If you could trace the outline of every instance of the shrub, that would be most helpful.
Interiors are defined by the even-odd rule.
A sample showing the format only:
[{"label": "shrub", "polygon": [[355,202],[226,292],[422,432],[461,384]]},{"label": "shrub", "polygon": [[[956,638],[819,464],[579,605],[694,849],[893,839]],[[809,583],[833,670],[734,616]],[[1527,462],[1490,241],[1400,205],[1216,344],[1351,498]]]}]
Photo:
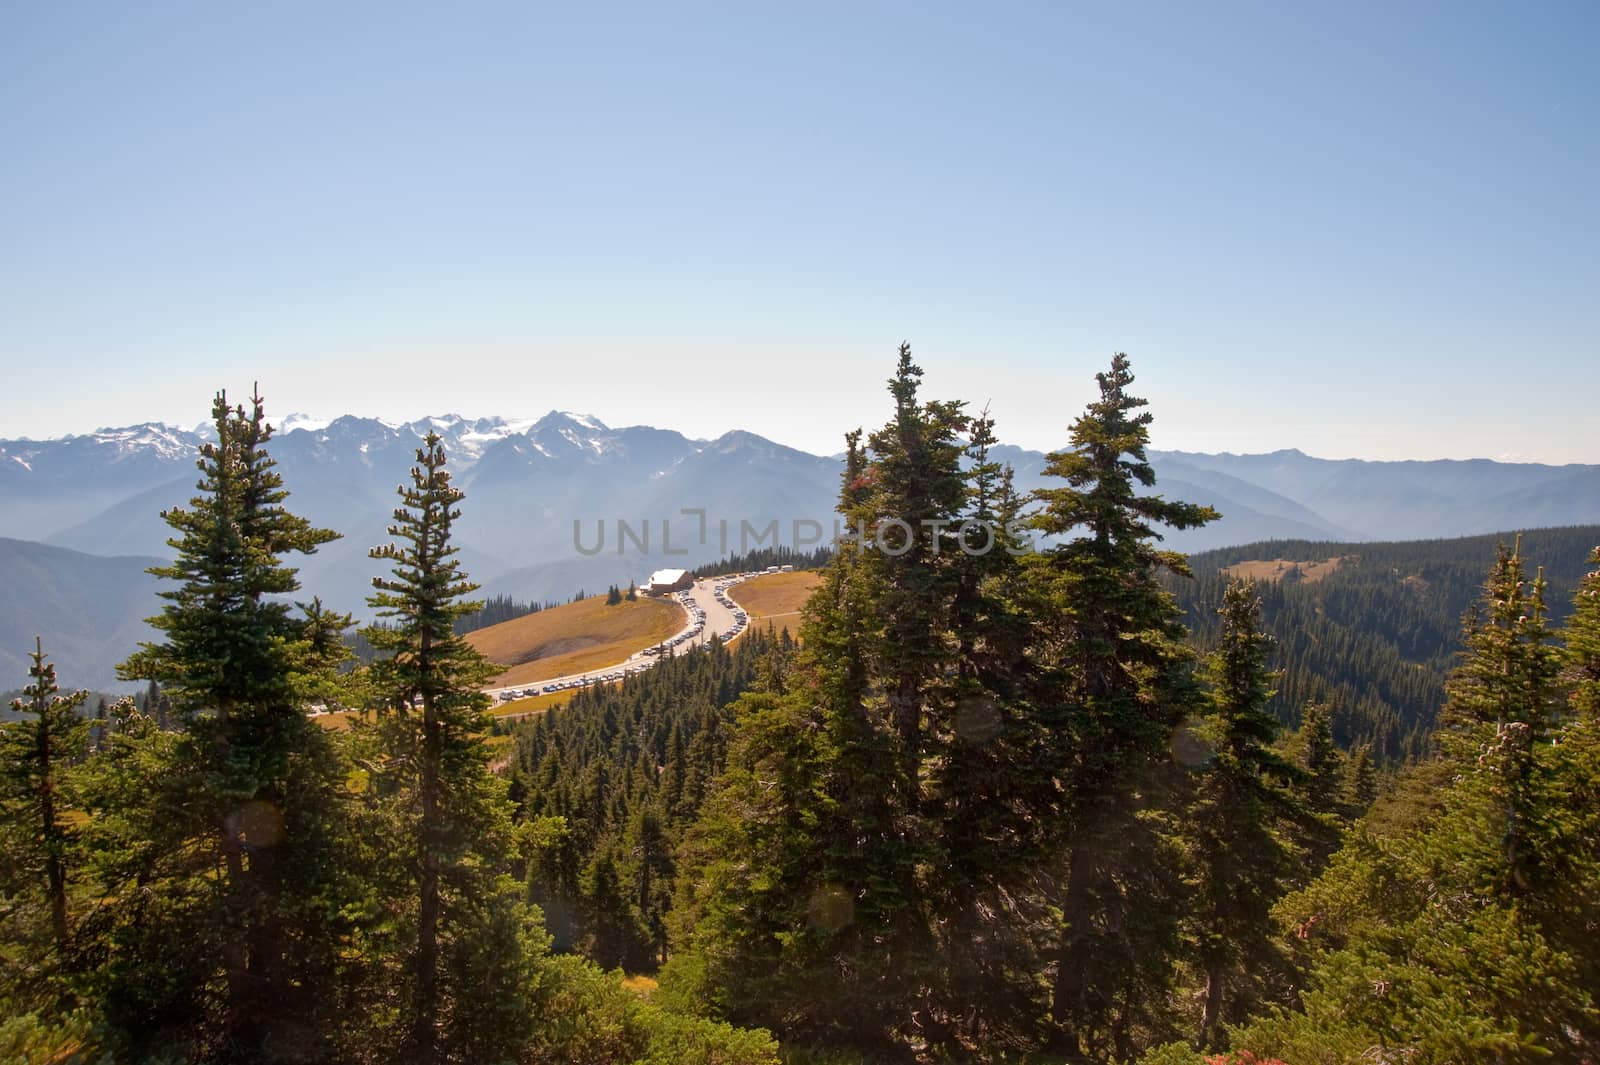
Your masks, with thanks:
[{"label": "shrub", "polygon": [[779,1065],[778,1046],[768,1031],[742,1028],[676,1012],[623,988],[619,973],[607,973],[581,958],[557,955],[541,963],[539,1013],[544,1019],[523,1061],[530,1065]]}]

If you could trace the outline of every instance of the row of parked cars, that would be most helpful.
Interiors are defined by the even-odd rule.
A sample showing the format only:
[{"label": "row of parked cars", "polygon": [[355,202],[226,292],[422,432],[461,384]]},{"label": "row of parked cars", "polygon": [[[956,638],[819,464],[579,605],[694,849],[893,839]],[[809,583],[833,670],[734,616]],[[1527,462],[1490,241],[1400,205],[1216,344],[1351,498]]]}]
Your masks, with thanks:
[{"label": "row of parked cars", "polygon": [[617,668],[604,674],[598,674],[516,690],[509,689],[499,693],[500,702],[581,688],[596,684],[618,682],[628,676],[649,668],[648,664],[638,663]]},{"label": "row of parked cars", "polygon": [[598,674],[566,681],[547,684],[540,690],[546,694],[583,687],[595,684],[617,682],[623,680],[626,676],[643,671],[649,667],[642,662],[617,668],[604,674]]},{"label": "row of parked cars", "polygon": [[713,593],[719,603],[733,612],[735,620],[734,626],[720,635],[726,641],[736,636],[749,624],[746,612],[735,603],[727,594],[727,589],[738,582],[758,574],[755,573],[742,573],[730,576],[713,584]]}]

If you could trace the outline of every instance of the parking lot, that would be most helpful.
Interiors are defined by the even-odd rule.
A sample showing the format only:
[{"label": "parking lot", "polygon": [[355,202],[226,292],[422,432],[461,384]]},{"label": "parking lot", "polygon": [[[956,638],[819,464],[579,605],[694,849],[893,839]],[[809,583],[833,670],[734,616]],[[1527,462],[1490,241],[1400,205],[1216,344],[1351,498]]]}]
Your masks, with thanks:
[{"label": "parking lot", "polygon": [[686,621],[681,629],[662,643],[642,650],[615,665],[532,684],[491,689],[487,691],[499,703],[540,695],[571,691],[591,685],[620,682],[628,676],[648,669],[663,658],[704,644],[716,636],[725,643],[739,636],[749,624],[747,614],[728,593],[737,583],[761,573],[750,572],[700,579],[689,588],[670,595],[685,612]]}]

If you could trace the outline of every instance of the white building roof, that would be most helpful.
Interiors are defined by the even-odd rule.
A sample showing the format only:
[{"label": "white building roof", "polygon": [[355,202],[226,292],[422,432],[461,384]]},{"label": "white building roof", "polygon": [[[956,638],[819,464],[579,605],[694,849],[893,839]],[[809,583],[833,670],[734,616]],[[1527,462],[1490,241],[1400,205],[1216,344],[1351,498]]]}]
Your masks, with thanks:
[{"label": "white building roof", "polygon": [[684,579],[688,572],[684,569],[662,569],[654,572],[651,576],[649,582],[649,586],[664,586],[676,583]]}]

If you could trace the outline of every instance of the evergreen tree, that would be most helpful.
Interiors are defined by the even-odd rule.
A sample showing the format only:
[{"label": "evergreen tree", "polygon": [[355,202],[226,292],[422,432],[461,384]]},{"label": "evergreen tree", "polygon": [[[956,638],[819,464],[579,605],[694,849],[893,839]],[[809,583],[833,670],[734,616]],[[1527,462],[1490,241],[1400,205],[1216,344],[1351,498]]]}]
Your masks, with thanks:
[{"label": "evergreen tree", "polygon": [[[555,951],[569,953],[578,950],[583,927],[583,909],[581,875],[584,867],[579,840],[571,828],[567,816],[554,814],[535,815],[520,826],[529,856],[527,875],[527,897],[542,913]],[[559,756],[554,754],[534,784],[537,793],[553,806],[560,806],[557,775],[561,770]]]},{"label": "evergreen tree", "polygon": [[1548,741],[1556,716],[1558,653],[1548,642],[1545,582],[1541,571],[1532,582],[1525,581],[1519,542],[1509,551],[1502,546],[1486,584],[1480,610],[1468,621],[1463,661],[1447,683],[1447,700],[1441,715],[1441,746],[1451,760],[1493,766],[1505,815],[1506,882],[1514,887],[1526,885],[1530,855],[1523,838],[1534,801],[1533,747]]},{"label": "evergreen tree", "polygon": [[1582,720],[1600,725],[1600,547],[1596,547],[1588,560],[1595,568],[1585,575],[1574,593],[1572,610],[1563,632],[1564,647],[1562,680],[1568,692],[1568,703],[1572,711]]},{"label": "evergreen tree", "polygon": [[1130,1019],[1159,993],[1144,977],[1169,971],[1157,941],[1134,953],[1121,929],[1174,923],[1171,901],[1157,898],[1136,880],[1141,868],[1164,859],[1131,851],[1137,839],[1158,846],[1139,813],[1175,729],[1197,705],[1178,607],[1159,581],[1160,570],[1188,574],[1182,555],[1157,549],[1157,524],[1177,529],[1195,528],[1218,517],[1211,508],[1163,499],[1147,491],[1156,479],[1146,455],[1151,416],[1127,389],[1134,379],[1126,356],[1119,353],[1097,378],[1100,394],[1072,427],[1070,448],[1048,455],[1044,473],[1067,483],[1033,493],[1043,508],[1031,519],[1034,530],[1062,541],[1032,560],[1039,599],[1035,609],[1034,654],[1045,669],[1037,700],[1054,714],[1040,756],[1060,782],[1065,807],[1059,842],[1064,886],[1055,900],[1062,914],[1062,932],[1054,952],[1053,1016],[1055,1049],[1070,1054],[1110,1054],[1125,1036]]},{"label": "evergreen tree", "polygon": [[1343,798],[1346,807],[1357,817],[1362,814],[1372,805],[1378,794],[1378,780],[1377,769],[1371,745],[1364,743],[1355,748],[1348,759]]},{"label": "evergreen tree", "polygon": [[[688,847],[692,879],[708,888],[682,908],[699,918],[692,947],[706,963],[709,982],[731,1015],[776,1024],[789,1034],[886,1052],[911,1033],[943,1026],[936,925],[943,885],[932,882],[940,843],[938,783],[932,771],[953,733],[959,641],[951,638],[952,607],[961,576],[958,528],[967,499],[960,404],[919,400],[921,371],[903,344],[889,388],[894,407],[890,421],[864,443],[860,431],[849,434],[838,512],[855,531],[824,569],[821,585],[807,606],[800,657],[778,690],[746,695],[724,777]],[[725,855],[751,855],[751,864],[729,868]],[[813,994],[820,981],[837,988],[826,998]]]},{"label": "evergreen tree", "polygon": [[1302,772],[1296,782],[1296,789],[1302,800],[1296,834],[1307,859],[1300,884],[1320,870],[1340,844],[1346,810],[1343,794],[1346,782],[1343,757],[1334,739],[1331,710],[1326,703],[1316,702],[1306,707],[1294,744],[1298,749],[1298,765]]},{"label": "evergreen tree", "polygon": [[[404,1057],[417,1062],[492,1060],[526,1038],[530,1018],[526,1003],[529,929],[507,874],[510,821],[503,788],[487,768],[488,698],[477,689],[496,669],[453,629],[456,620],[480,607],[464,598],[477,588],[462,573],[451,535],[463,494],[451,484],[439,436],[427,435],[388,531],[401,542],[372,549],[372,558],[392,563],[391,575],[372,579],[376,591],[368,602],[389,625],[368,628],[367,637],[384,656],[369,669],[379,711],[378,739],[385,759],[375,782],[390,814],[400,869],[393,874],[415,898],[407,917],[411,940],[405,947]],[[505,1026],[484,1026],[484,1015],[504,1014]]]},{"label": "evergreen tree", "polygon": [[188,508],[165,511],[177,559],[150,572],[177,585],[160,593],[168,604],[151,622],[164,639],[144,646],[119,669],[124,678],[156,680],[184,725],[179,742],[149,748],[162,757],[130,762],[154,773],[138,792],[150,815],[120,810],[111,823],[134,827],[147,837],[107,869],[106,894],[122,896],[108,940],[111,962],[97,973],[102,1004],[135,1053],[173,1046],[236,1061],[298,1060],[326,1054],[334,1006],[324,990],[345,962],[340,950],[348,930],[343,771],[324,730],[306,717],[306,706],[326,685],[344,652],[338,636],[348,620],[312,606],[296,616],[286,598],[299,588],[295,570],[282,562],[284,554],[313,552],[338,534],[314,527],[282,506],[287,494],[266,448],[272,434],[258,393],[247,410],[217,395],[213,408],[216,441],[201,446],[199,493]]},{"label": "evergreen tree", "polygon": [[1467,623],[1463,661],[1447,683],[1447,700],[1441,715],[1442,741],[1453,754],[1475,753],[1486,732],[1517,724],[1526,727],[1535,741],[1546,735],[1554,717],[1555,678],[1560,665],[1547,640],[1547,609],[1544,598],[1546,585],[1541,571],[1531,583],[1525,577],[1519,538],[1511,550],[1501,544],[1479,606]]},{"label": "evergreen tree", "polygon": [[631,905],[614,857],[609,851],[600,851],[591,861],[583,874],[582,887],[586,934],[578,943],[583,953],[607,970],[622,968],[648,954],[645,930],[639,925],[637,910]]},{"label": "evergreen tree", "polygon": [[965,447],[959,435],[967,426],[958,402],[918,402],[922,369],[912,361],[909,344],[901,344],[895,376],[888,382],[895,409],[891,422],[869,437],[874,485],[851,516],[875,525],[875,550],[862,555],[866,579],[873,582],[883,635],[866,649],[883,682],[887,711],[902,763],[899,785],[905,808],[914,814],[921,800],[920,769],[924,732],[935,696],[929,691],[951,654],[944,642],[944,617],[955,577],[953,531],[965,503],[966,491],[960,465]]},{"label": "evergreen tree", "polygon": [[1200,730],[1214,754],[1199,773],[1192,817],[1196,879],[1193,923],[1199,964],[1204,976],[1204,1003],[1197,1041],[1201,1048],[1221,1048],[1221,1024],[1246,1018],[1255,1002],[1250,984],[1278,965],[1268,914],[1291,867],[1290,853],[1276,829],[1291,810],[1284,786],[1297,776],[1295,768],[1271,748],[1280,726],[1267,709],[1272,675],[1267,666],[1271,639],[1260,628],[1260,601],[1249,583],[1230,584],[1223,606],[1221,639],[1205,670],[1210,693],[1210,710]]},{"label": "evergreen tree", "polygon": [[627,864],[632,873],[633,903],[648,934],[656,962],[665,962],[667,950],[666,914],[671,902],[671,887],[674,865],[664,820],[658,810],[651,806],[643,806],[630,820],[627,837]]},{"label": "evergreen tree", "polygon": [[[69,888],[75,832],[67,813],[72,803],[69,768],[87,754],[89,723],[78,712],[90,693],[82,690],[60,695],[54,665],[49,663],[37,638],[29,671],[31,682],[10,705],[18,719],[0,723],[0,838],[6,858],[6,871],[0,874],[0,897],[17,900],[0,910],[6,913],[5,923],[16,929],[6,937],[23,944],[27,954],[21,958],[0,957],[0,988],[37,996],[58,975],[70,949]],[[31,921],[29,911],[39,913],[38,900],[49,920]],[[13,986],[19,976],[33,987]]]},{"label": "evergreen tree", "polygon": [[1052,719],[1028,701],[1029,625],[1020,556],[1026,551],[1015,522],[1020,504],[1012,487],[1012,471],[991,456],[998,439],[994,421],[986,410],[970,422],[967,449],[967,507],[958,530],[946,641],[954,648],[946,714],[935,720],[941,730],[927,752],[927,807],[942,873],[927,882],[937,955],[929,1007],[918,1019],[928,1039],[953,1054],[983,1044],[1027,1045],[1037,1038],[1041,1013],[1038,944],[1033,934],[1043,919],[1037,887],[1045,824],[1056,811],[1053,782],[1039,771],[1038,751]]},{"label": "evergreen tree", "polygon": [[1339,796],[1342,779],[1342,757],[1334,740],[1330,708],[1324,703],[1313,703],[1305,709],[1299,736],[1302,749],[1302,762],[1305,773],[1305,791],[1311,809],[1322,814],[1334,814],[1339,808]]}]

